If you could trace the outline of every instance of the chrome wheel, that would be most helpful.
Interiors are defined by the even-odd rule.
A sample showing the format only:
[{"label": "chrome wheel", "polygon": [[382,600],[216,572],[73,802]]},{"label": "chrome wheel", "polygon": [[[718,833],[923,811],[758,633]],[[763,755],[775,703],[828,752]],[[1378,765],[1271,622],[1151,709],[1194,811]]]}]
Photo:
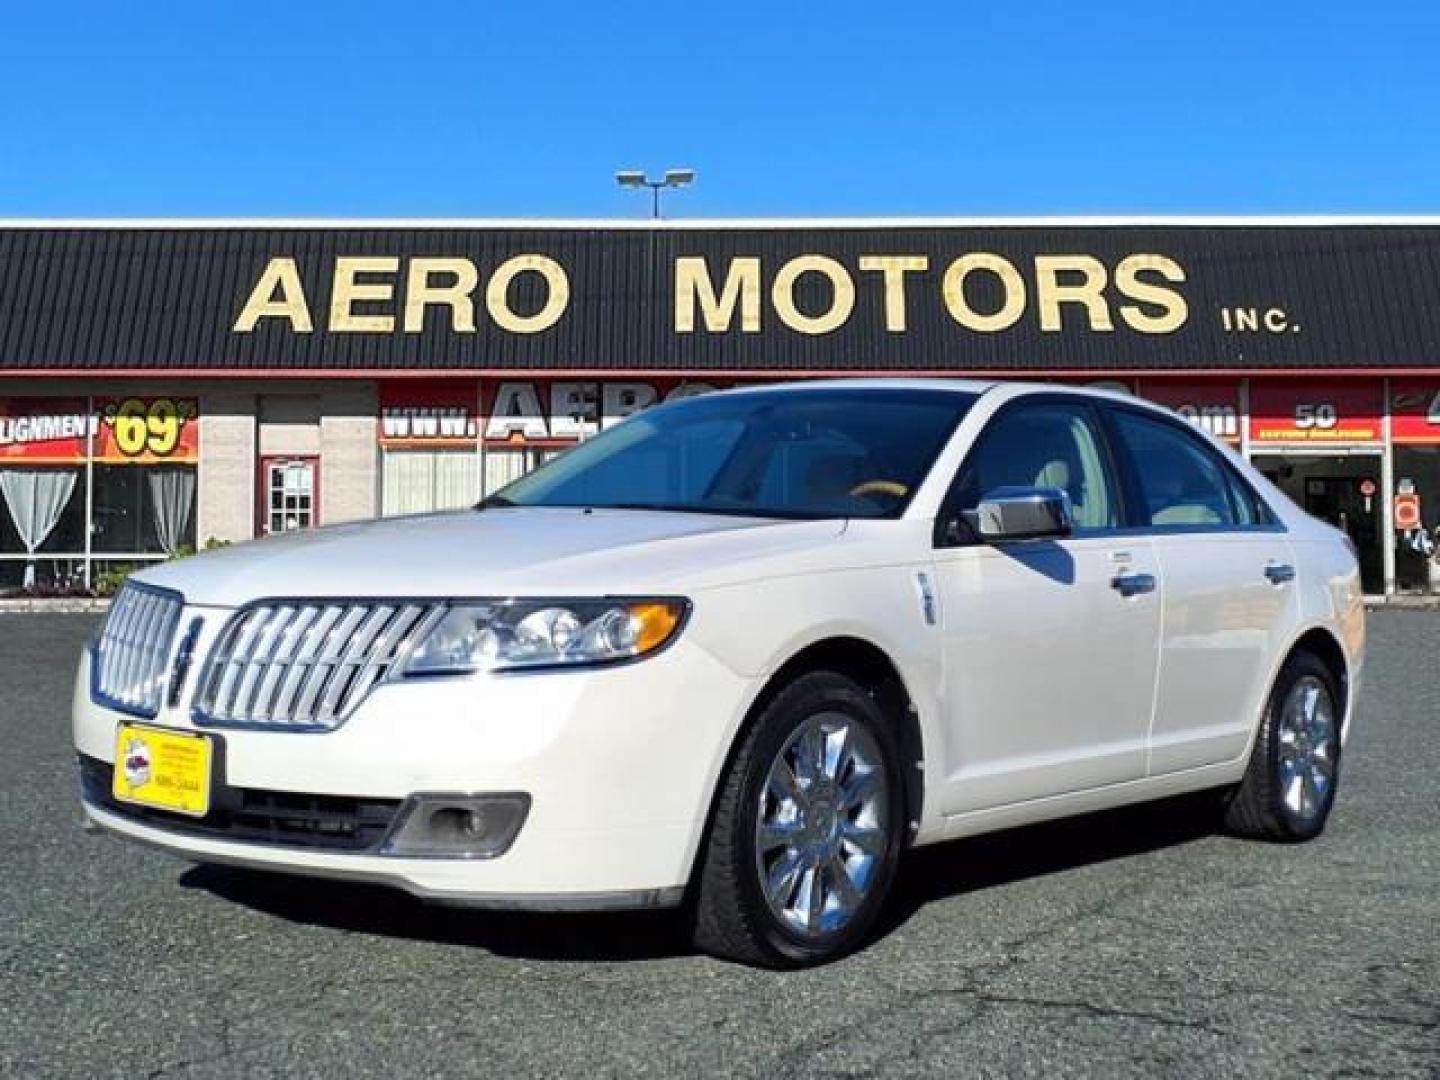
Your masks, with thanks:
[{"label": "chrome wheel", "polygon": [[871,890],[890,846],[889,789],[880,748],[866,729],[849,716],[839,712],[822,712],[810,717],[793,732],[772,761],[759,798],[755,850],[760,883],[770,910],[787,929],[807,937],[819,937],[841,929],[852,919]]},{"label": "chrome wheel", "polygon": [[1322,680],[1312,675],[1305,675],[1293,685],[1282,706],[1277,730],[1278,750],[1278,780],[1281,799],[1289,811],[1298,819],[1308,821],[1324,813],[1333,789],[1339,747],[1335,705],[1330,691]]}]

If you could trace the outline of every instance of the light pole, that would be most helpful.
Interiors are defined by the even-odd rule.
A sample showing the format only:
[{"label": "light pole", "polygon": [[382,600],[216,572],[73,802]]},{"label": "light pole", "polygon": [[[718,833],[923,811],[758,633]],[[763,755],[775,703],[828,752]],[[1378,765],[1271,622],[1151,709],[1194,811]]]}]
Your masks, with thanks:
[{"label": "light pole", "polygon": [[678,188],[690,185],[695,181],[696,175],[695,171],[690,169],[667,169],[660,180],[650,180],[642,170],[623,170],[615,174],[616,181],[621,187],[636,188],[649,188],[652,194],[652,218],[660,218],[660,191],[666,188]]}]

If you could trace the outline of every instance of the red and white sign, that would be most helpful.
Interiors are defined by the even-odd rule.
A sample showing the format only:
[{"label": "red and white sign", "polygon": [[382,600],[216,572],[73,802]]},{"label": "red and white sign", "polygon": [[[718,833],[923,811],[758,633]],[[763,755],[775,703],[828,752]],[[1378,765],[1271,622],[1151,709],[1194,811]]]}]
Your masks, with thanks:
[{"label": "red and white sign", "polygon": [[673,378],[661,380],[484,380],[398,380],[381,384],[379,442],[388,449],[475,447],[482,431],[488,446],[567,446],[657,402],[709,392],[721,387],[709,382]]},{"label": "red and white sign", "polygon": [[671,378],[655,380],[503,380],[484,384],[485,440],[499,444],[554,444],[567,445],[617,423],[636,412],[657,403],[707,393],[722,388],[722,383]]},{"label": "red and white sign", "polygon": [[1168,380],[1146,378],[1140,385],[1140,394],[1147,399],[1171,409],[1198,427],[1221,439],[1238,444],[1241,436],[1241,418],[1238,383],[1231,381],[1192,379]]},{"label": "red and white sign", "polygon": [[92,453],[94,460],[108,464],[194,463],[199,457],[198,405],[194,398],[130,397],[95,400],[93,413],[87,409],[86,399],[20,398],[0,399],[0,462],[22,461],[29,464],[82,464]]},{"label": "red and white sign", "polygon": [[474,380],[406,380],[381,383],[379,439],[382,446],[393,448],[419,448],[476,447],[479,428],[479,386]]},{"label": "red and white sign", "polygon": [[1391,380],[1392,438],[1396,444],[1440,444],[1440,381]]},{"label": "red and white sign", "polygon": [[1383,390],[1379,380],[1361,382],[1313,381],[1307,379],[1281,382],[1258,380],[1252,382],[1250,394],[1250,436],[1252,445],[1277,444],[1366,444],[1382,442]]}]

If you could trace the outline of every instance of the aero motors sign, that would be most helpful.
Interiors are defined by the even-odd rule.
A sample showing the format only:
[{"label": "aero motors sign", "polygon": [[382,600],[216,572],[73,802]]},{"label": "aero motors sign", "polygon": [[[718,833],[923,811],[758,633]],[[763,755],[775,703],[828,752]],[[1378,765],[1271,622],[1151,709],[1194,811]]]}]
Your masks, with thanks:
[{"label": "aero motors sign", "polygon": [[1378,380],[1359,382],[1297,380],[1289,382],[1257,380],[1250,385],[1250,437],[1252,445],[1279,444],[1379,444],[1382,440],[1384,407],[1382,385]]}]

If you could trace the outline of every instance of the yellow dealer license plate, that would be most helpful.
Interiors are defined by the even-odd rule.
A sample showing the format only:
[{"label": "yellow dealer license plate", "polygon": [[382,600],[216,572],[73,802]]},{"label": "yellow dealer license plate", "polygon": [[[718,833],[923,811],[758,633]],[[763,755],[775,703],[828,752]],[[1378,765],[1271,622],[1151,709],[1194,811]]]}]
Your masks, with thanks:
[{"label": "yellow dealer license plate", "polygon": [[207,736],[134,725],[122,725],[118,732],[112,791],[116,800],[198,817],[204,816],[209,809],[212,744]]}]

